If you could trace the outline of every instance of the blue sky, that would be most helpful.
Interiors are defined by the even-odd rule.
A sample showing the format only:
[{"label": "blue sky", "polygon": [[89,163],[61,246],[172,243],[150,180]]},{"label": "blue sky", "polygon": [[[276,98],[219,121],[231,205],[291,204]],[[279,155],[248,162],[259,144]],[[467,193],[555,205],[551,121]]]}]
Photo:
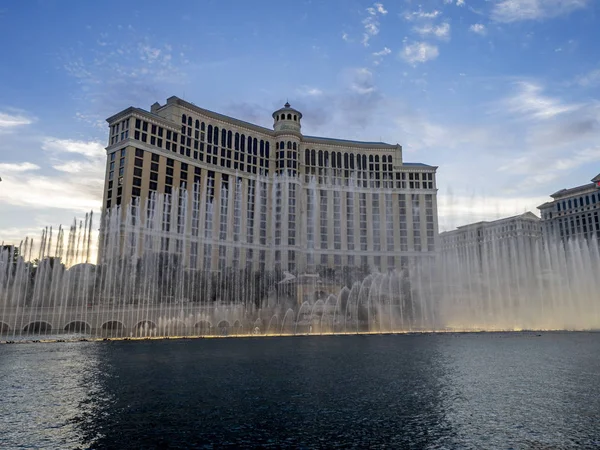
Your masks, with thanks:
[{"label": "blue sky", "polygon": [[368,1],[205,1],[169,2],[149,1],[22,1],[0,3],[0,170],[0,241],[17,242],[27,235],[37,237],[42,226],[65,224],[100,206],[107,135],[105,118],[131,105],[145,108],[174,94],[200,106],[270,127],[272,111],[288,101],[304,113],[303,132],[307,134],[403,144],[405,160],[438,165],[440,229],[532,210],[560,188],[586,183],[600,171],[600,20],[600,2],[590,0],[410,0],[376,3]]}]

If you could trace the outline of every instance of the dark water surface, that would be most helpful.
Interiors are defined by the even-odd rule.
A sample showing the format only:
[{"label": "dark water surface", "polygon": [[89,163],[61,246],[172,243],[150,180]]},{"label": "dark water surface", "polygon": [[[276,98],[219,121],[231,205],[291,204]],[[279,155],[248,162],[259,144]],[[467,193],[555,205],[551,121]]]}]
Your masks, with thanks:
[{"label": "dark water surface", "polygon": [[531,333],[495,334],[470,334],[182,340],[138,342],[90,342],[0,345],[0,448],[108,448],[112,449],[289,447],[296,448],[450,448],[503,449],[600,448],[600,333]]}]

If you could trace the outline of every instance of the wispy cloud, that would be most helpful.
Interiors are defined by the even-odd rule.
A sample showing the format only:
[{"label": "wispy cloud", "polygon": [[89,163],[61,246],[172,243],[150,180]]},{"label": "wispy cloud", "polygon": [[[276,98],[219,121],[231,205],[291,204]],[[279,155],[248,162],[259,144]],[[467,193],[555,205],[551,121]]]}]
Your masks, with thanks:
[{"label": "wispy cloud", "polygon": [[573,104],[562,102],[560,99],[542,95],[544,89],[538,84],[527,81],[521,81],[516,83],[517,91],[508,98],[501,101],[501,108],[513,114],[517,114],[524,118],[534,120],[545,120],[553,118],[561,114],[575,111],[581,108],[582,104]]},{"label": "wispy cloud", "polygon": [[364,30],[362,42],[363,46],[368,46],[370,41],[371,37],[377,35],[380,30],[380,23],[378,19],[381,15],[387,14],[388,12],[381,3],[375,3],[373,6],[366,9],[368,15],[363,21]]},{"label": "wispy cloud", "polygon": [[445,22],[437,26],[430,24],[418,27],[414,27],[413,30],[414,31],[422,36],[430,36],[435,37],[442,40],[448,40],[450,37],[450,23]]},{"label": "wispy cloud", "polygon": [[424,11],[420,8],[419,10],[410,12],[405,12],[403,15],[404,19],[409,21],[418,20],[430,19],[434,19],[438,17],[442,14],[440,10],[435,10],[428,12]]},{"label": "wispy cloud", "polygon": [[317,97],[323,95],[323,91],[320,89],[314,87],[306,86],[302,86],[297,90],[298,94],[302,96],[306,96]]},{"label": "wispy cloud", "polygon": [[27,116],[23,114],[17,113],[0,112],[0,132],[5,131],[10,131],[18,127],[31,124],[36,120],[31,117]]},{"label": "wispy cloud", "polygon": [[43,210],[64,210],[78,212],[99,208],[102,195],[105,155],[102,144],[94,142],[45,138],[40,145],[42,150],[48,153],[49,165],[54,171],[43,170],[37,165],[29,162],[0,164],[3,187],[0,191],[0,204]]},{"label": "wispy cloud", "polygon": [[485,25],[478,23],[474,24],[473,24],[469,27],[469,31],[470,31],[476,34],[482,35],[482,36],[487,34],[487,30],[485,26]]},{"label": "wispy cloud", "polygon": [[8,173],[26,172],[29,171],[39,170],[41,168],[37,165],[29,162],[23,162],[21,163],[0,163],[0,174],[5,175]]},{"label": "wispy cloud", "polygon": [[46,138],[43,142],[42,147],[43,150],[56,154],[68,153],[77,154],[92,159],[103,159],[106,157],[106,153],[102,144],[98,142],[90,141],[82,141],[63,139]]},{"label": "wispy cloud", "polygon": [[590,0],[501,0],[493,6],[491,14],[492,19],[499,22],[507,23],[528,20],[541,20],[548,19],[571,13],[576,10],[584,8],[590,4]]},{"label": "wispy cloud", "polygon": [[587,87],[596,86],[600,84],[600,69],[596,69],[589,72],[576,78],[576,83],[583,87]]},{"label": "wispy cloud", "polygon": [[436,59],[439,55],[439,50],[437,46],[424,42],[415,42],[411,44],[407,43],[406,42],[400,54],[400,57],[411,65],[415,65]]}]

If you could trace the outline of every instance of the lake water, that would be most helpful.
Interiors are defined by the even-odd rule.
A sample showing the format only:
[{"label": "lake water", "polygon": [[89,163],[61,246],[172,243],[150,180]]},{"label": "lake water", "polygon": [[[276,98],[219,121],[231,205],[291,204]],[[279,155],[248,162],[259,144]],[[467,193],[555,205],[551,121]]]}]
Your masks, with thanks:
[{"label": "lake water", "polygon": [[112,449],[175,448],[416,448],[530,449],[600,448],[600,333],[485,333],[463,334],[173,340],[130,342],[84,342],[0,345],[0,448],[108,448]]}]

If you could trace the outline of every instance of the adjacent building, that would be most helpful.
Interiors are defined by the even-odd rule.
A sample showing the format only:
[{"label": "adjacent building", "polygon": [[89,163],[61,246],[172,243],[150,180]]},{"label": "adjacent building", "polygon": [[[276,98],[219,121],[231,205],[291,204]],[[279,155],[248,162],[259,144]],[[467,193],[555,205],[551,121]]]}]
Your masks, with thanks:
[{"label": "adjacent building", "polygon": [[497,259],[502,256],[509,261],[519,258],[532,259],[534,254],[533,249],[542,236],[540,221],[539,217],[529,211],[522,214],[493,221],[483,221],[459,227],[455,230],[440,233],[440,245],[443,256],[449,255],[457,261],[468,264],[475,269],[480,269],[488,259]]},{"label": "adjacent building", "polygon": [[[368,266],[382,271],[403,266],[434,255],[438,240],[436,166],[403,162],[402,146],[377,142],[365,142],[303,135],[301,129],[302,113],[287,103],[272,114],[273,129],[266,128],[207,110],[176,97],[170,97],[163,106],[156,102],[149,111],[130,107],[107,119],[110,129],[103,203],[105,212],[116,206],[136,204],[138,219],[143,222],[160,215],[160,222],[141,227],[146,236],[139,244],[144,252],[175,252],[188,268],[219,271],[229,267],[278,268],[295,272],[310,270],[318,265],[331,267]],[[108,254],[104,248],[100,260]]]},{"label": "adjacent building", "polygon": [[571,238],[589,238],[593,237],[600,238],[600,225],[599,221],[600,203],[600,173],[588,183],[577,187],[560,190],[550,196],[554,199],[538,207],[541,214],[541,221],[544,238],[551,240],[567,240]]}]

